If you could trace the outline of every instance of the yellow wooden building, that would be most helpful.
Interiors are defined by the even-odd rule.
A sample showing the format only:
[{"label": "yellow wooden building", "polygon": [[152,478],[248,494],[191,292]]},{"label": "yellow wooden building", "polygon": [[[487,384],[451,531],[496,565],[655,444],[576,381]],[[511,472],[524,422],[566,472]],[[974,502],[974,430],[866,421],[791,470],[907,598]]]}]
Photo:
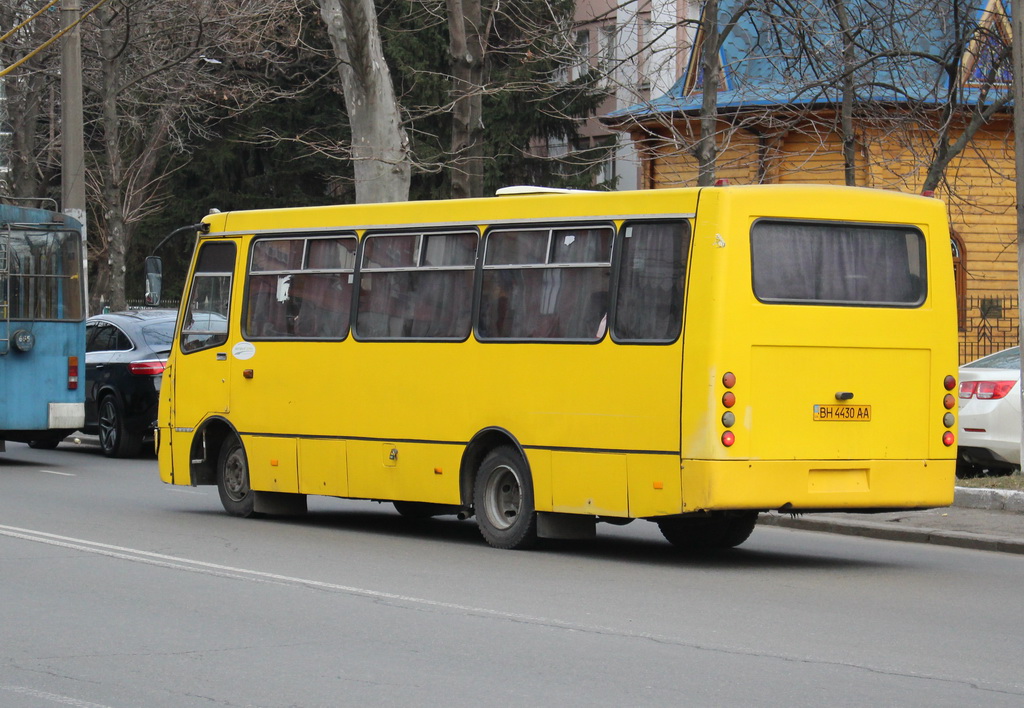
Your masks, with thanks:
[{"label": "yellow wooden building", "polygon": [[[996,111],[948,166],[934,196],[947,202],[959,299],[960,353],[962,363],[1017,343],[1018,304],[1014,139],[1010,109]],[[721,53],[723,68],[719,76],[716,178],[732,184],[775,183],[846,183],[839,91],[822,92],[815,101],[793,100],[800,93],[792,74],[780,78],[757,64],[756,50],[743,44],[754,33],[734,31]],[[919,66],[914,81],[904,79],[900,95],[886,95],[880,88],[897,82],[893,75],[910,76],[904,67],[880,67],[873,76],[874,88],[860,90],[853,114],[855,184],[920,194],[935,154],[940,122],[948,105],[948,83],[938,71],[927,75]],[[700,133],[702,78],[698,60],[703,36],[698,32],[688,70],[667,96],[606,118],[609,123],[629,132],[640,148],[645,188],[666,188],[697,184],[698,167],[693,148]],[[988,106],[1010,87],[1009,69],[995,63],[1009,60],[995,50],[1009,46],[1009,23],[1000,0],[983,0],[966,16],[976,38],[973,44],[965,41],[957,89],[961,107],[954,111],[947,143],[952,144],[961,136],[975,106]],[[952,40],[937,25],[932,35],[922,29],[920,44],[947,51]],[[836,37],[824,29],[817,33],[824,45]]]}]

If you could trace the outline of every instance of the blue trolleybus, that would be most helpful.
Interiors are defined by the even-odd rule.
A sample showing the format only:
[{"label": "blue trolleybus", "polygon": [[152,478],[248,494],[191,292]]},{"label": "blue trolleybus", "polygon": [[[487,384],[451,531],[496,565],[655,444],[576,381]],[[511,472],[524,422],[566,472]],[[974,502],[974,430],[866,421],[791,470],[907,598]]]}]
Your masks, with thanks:
[{"label": "blue trolleybus", "polygon": [[36,447],[54,447],[67,435],[84,424],[84,388],[79,379],[80,366],[84,366],[85,296],[82,272],[82,228],[79,222],[55,211],[0,204],[0,452],[8,441],[26,442]]}]

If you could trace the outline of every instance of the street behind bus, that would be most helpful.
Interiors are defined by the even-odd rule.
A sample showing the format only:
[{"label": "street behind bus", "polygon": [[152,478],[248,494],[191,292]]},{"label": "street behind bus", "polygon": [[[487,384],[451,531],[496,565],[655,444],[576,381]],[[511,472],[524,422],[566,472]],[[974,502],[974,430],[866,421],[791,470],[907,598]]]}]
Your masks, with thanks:
[{"label": "street behind bus", "polygon": [[600,524],[596,540],[548,542],[535,551],[497,551],[484,544],[474,522],[447,517],[419,522],[398,516],[391,505],[310,497],[307,517],[241,520],[224,514],[215,487],[173,487],[160,483],[154,458],[107,460],[92,439],[45,452],[12,442],[0,460],[0,625],[3,629],[0,705],[9,706],[168,706],[503,705],[1020,706],[1024,701],[1023,556],[760,527],[740,549],[712,556],[683,556],[664,541],[656,526],[640,520],[623,527]]}]

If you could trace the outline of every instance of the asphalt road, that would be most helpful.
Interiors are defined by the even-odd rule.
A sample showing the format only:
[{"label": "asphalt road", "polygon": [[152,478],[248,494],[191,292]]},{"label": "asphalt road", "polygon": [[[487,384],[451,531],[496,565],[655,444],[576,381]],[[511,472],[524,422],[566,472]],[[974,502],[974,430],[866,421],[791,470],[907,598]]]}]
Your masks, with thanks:
[{"label": "asphalt road", "polygon": [[0,465],[0,706],[396,706],[663,706],[1023,706],[1024,557],[760,526],[742,548],[711,558],[676,554],[649,522],[600,529],[594,541],[553,543],[529,552],[496,551],[483,544],[472,520],[409,521],[378,503],[310,499],[311,514],[301,519],[241,520],[223,514],[215,488],[172,488],[159,482],[154,459],[108,461],[89,443],[45,452],[10,443]]}]

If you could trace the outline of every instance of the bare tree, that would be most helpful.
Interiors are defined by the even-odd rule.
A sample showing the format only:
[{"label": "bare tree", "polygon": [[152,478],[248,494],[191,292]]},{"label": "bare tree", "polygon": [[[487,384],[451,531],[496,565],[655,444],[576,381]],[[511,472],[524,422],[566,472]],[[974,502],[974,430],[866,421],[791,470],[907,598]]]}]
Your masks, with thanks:
[{"label": "bare tree", "polygon": [[54,85],[58,80],[58,61],[53,52],[41,51],[28,57],[59,30],[55,13],[44,14],[15,32],[16,27],[26,22],[36,9],[29,2],[13,2],[0,7],[0,33],[14,32],[0,44],[0,66],[9,67],[24,59],[22,64],[0,79],[4,83],[6,118],[4,125],[11,133],[5,156],[9,166],[6,189],[9,195],[20,198],[35,198],[44,196],[57,174],[55,119]]},{"label": "bare tree", "polygon": [[400,108],[396,100],[387,64],[384,59],[373,0],[319,0],[322,15],[327,25],[332,45],[338,58],[345,103],[352,132],[351,154],[356,179],[356,200],[362,203],[400,201],[408,199],[411,176],[411,160],[408,137],[403,126]]},{"label": "bare tree", "polygon": [[279,44],[288,42],[284,20],[295,10],[292,0],[191,0],[167,4],[156,0],[116,0],[102,6],[87,19],[83,34],[84,85],[86,93],[87,187],[96,224],[90,232],[90,255],[97,271],[91,281],[93,307],[103,303],[120,310],[125,304],[126,254],[140,220],[161,208],[166,194],[162,191],[169,171],[168,151],[186,151],[196,138],[209,134],[210,121],[248,108],[270,98],[263,75],[278,59]]},{"label": "bare tree", "polygon": [[484,132],[482,108],[485,69],[484,61],[487,32],[483,24],[480,0],[447,0],[448,20],[452,69],[452,151],[451,170],[452,196],[456,198],[483,196],[484,154]]}]

